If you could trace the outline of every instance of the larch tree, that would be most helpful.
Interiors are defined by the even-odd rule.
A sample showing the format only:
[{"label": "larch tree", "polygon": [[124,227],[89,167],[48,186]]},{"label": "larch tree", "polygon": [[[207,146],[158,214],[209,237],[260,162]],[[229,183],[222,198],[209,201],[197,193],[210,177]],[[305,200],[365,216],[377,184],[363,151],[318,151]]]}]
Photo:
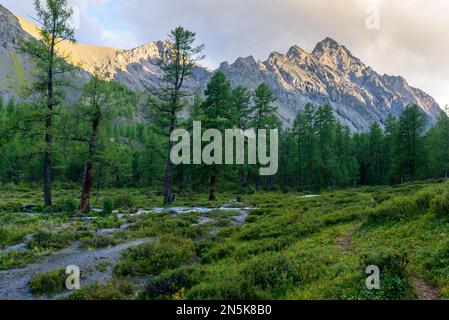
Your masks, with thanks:
[{"label": "larch tree", "polygon": [[185,89],[185,80],[193,75],[193,69],[202,58],[201,53],[204,49],[204,45],[194,46],[196,34],[181,27],[178,27],[169,34],[169,38],[165,43],[165,47],[158,64],[163,73],[162,80],[162,88],[153,88],[149,87],[143,83],[153,98],[151,103],[153,108],[154,121],[162,128],[164,128],[165,134],[168,138],[168,145],[164,183],[164,198],[163,205],[169,205],[174,201],[173,192],[173,176],[174,166],[170,158],[174,143],[171,138],[172,134],[176,128],[178,120],[178,113],[185,108],[185,98],[190,95]]},{"label": "larch tree", "polygon": [[408,176],[411,181],[415,181],[419,166],[423,164],[424,155],[425,151],[423,141],[423,137],[427,124],[427,120],[425,114],[415,105],[409,105],[404,111],[399,120],[397,131],[396,146],[396,157],[398,172],[401,176],[403,181],[404,176]]},{"label": "larch tree", "polygon": [[63,75],[74,70],[78,67],[67,63],[69,57],[58,50],[58,44],[64,41],[75,42],[74,32],[73,28],[70,24],[70,20],[73,14],[73,10],[69,6],[67,0],[35,0],[34,5],[37,15],[37,21],[39,29],[39,42],[32,39],[22,39],[17,49],[20,52],[29,55],[36,63],[38,74],[30,89],[29,94],[35,98],[35,104],[43,111],[40,116],[35,119],[44,123],[44,168],[43,172],[44,180],[44,202],[46,206],[52,206],[52,185],[53,133],[54,117],[57,113],[56,108],[63,103],[63,92],[62,88],[69,86],[69,81]]},{"label": "larch tree", "polygon": [[[229,81],[222,72],[216,72],[208,84],[205,93],[206,98],[202,105],[204,117],[203,125],[205,129],[214,129],[220,131],[221,134],[231,126],[232,122],[231,93],[231,85]],[[217,183],[219,171],[219,163],[213,162],[215,163],[210,164],[210,188],[209,201],[216,201]],[[213,154],[211,158],[219,158],[223,159],[223,154],[219,155]],[[219,145],[222,145],[222,141],[220,141]],[[218,150],[214,149],[215,154]]]},{"label": "larch tree", "polygon": [[[254,92],[253,97],[253,104],[251,110],[252,117],[251,122],[251,128],[257,132],[261,129],[276,129],[280,127],[280,123],[277,117],[277,108],[273,104],[276,100],[270,88],[264,83],[263,83],[258,86]],[[261,180],[258,172],[256,174],[256,189],[260,191],[261,184]],[[257,164],[257,171],[258,171],[259,168]]]}]

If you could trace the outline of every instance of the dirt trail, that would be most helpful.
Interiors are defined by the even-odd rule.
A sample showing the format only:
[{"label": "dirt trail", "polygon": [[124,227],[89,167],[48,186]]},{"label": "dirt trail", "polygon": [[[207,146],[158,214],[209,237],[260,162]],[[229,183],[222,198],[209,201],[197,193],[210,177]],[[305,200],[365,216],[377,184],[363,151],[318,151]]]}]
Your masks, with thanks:
[{"label": "dirt trail", "polygon": [[[85,286],[97,281],[105,282],[111,277],[113,267],[119,258],[122,252],[131,247],[138,246],[152,241],[154,239],[140,239],[109,248],[89,251],[79,250],[79,243],[76,243],[69,248],[45,257],[38,263],[29,265],[23,268],[10,270],[0,271],[0,300],[32,300],[37,299],[29,292],[28,283],[32,276],[38,273],[46,272],[58,269],[64,269],[68,266],[74,265],[79,267],[81,271],[81,286]],[[103,267],[99,268],[100,263]]]},{"label": "dirt trail", "polygon": [[353,254],[352,243],[352,239],[355,232],[357,231],[358,227],[355,227],[346,232],[346,233],[336,241],[336,246],[342,251],[349,254]]},{"label": "dirt trail", "polygon": [[441,300],[439,291],[421,279],[414,277],[413,280],[415,287],[416,293],[418,297],[418,300],[429,301],[437,300]]}]

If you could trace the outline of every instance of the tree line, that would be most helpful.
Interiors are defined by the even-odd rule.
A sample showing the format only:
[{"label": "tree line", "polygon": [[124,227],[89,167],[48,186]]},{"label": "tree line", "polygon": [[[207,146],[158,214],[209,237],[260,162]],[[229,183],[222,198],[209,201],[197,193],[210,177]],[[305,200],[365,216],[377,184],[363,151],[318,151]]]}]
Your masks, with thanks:
[{"label": "tree line", "polygon": [[[145,187],[160,193],[164,198],[164,204],[169,206],[176,198],[175,194],[185,192],[209,192],[209,200],[216,200],[218,190],[233,190],[240,193],[250,193],[262,190],[283,191],[401,183],[418,179],[449,177],[449,119],[446,113],[442,113],[435,124],[429,128],[427,116],[415,105],[408,106],[399,118],[389,115],[385,125],[373,124],[369,132],[352,134],[348,128],[337,121],[330,105],[318,106],[308,104],[298,114],[291,127],[283,127],[276,115],[275,98],[267,85],[261,84],[253,90],[241,86],[233,87],[224,74],[218,71],[212,76],[204,92],[193,94],[185,88],[185,81],[193,75],[194,66],[202,59],[203,45],[195,45],[195,33],[179,27],[170,33],[166,48],[158,64],[163,74],[162,85],[158,87],[145,86],[145,92],[137,93],[118,83],[106,80],[96,71],[81,89],[77,102],[69,102],[65,95],[66,89],[73,86],[69,75],[80,67],[67,63],[68,57],[58,52],[58,43],[62,41],[75,41],[73,31],[67,23],[72,13],[65,0],[35,1],[40,30],[40,41],[22,40],[18,47],[19,51],[32,57],[37,69],[36,77],[24,88],[28,98],[18,104],[11,99],[5,104],[0,96],[0,183],[43,185],[45,206],[52,206],[52,186],[55,180],[58,184],[79,184],[81,191],[79,210],[84,213],[90,211],[90,198],[94,195],[99,196],[103,187]],[[212,128],[224,131],[229,128],[280,129],[280,169],[274,177],[260,177],[257,165],[173,165],[169,157],[175,143],[169,138],[176,128],[191,129],[193,121],[201,121],[203,130]]]}]

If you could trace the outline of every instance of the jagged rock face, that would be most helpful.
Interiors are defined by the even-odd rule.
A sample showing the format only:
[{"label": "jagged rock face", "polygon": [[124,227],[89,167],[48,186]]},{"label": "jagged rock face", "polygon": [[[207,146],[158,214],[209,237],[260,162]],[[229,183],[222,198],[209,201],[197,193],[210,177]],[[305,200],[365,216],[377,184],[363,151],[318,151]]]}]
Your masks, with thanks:
[{"label": "jagged rock face", "polygon": [[30,59],[22,56],[16,52],[15,48],[18,44],[21,37],[29,37],[21,28],[17,19],[14,15],[5,9],[0,4],[0,95],[6,100],[13,97],[19,97],[23,83],[28,81],[31,67]]},{"label": "jagged rock face", "polygon": [[[420,90],[409,86],[404,78],[386,75],[380,75],[351,54],[349,50],[329,37],[316,45],[315,49],[310,54],[297,46],[293,46],[286,54],[273,52],[266,61],[256,61],[253,57],[239,58],[232,64],[225,62],[217,69],[224,72],[234,85],[243,85],[253,89],[262,83],[268,84],[277,98],[278,113],[285,125],[290,125],[299,111],[303,110],[306,103],[312,103],[316,105],[331,104],[338,120],[356,132],[367,131],[374,122],[384,123],[389,113],[399,116],[408,104],[417,104],[427,115],[432,123],[442,110],[432,97]],[[159,40],[131,50],[125,50],[79,45],[69,45],[62,48],[83,62],[83,67],[88,73],[98,68],[103,75],[112,80],[116,80],[137,91],[143,91],[146,87],[161,87],[162,72],[156,63],[167,43]],[[20,84],[17,79],[29,77],[30,60],[17,55],[13,48],[19,37],[26,35],[16,17],[0,5],[0,90],[10,96],[16,94],[11,88],[11,83]],[[194,69],[193,77],[186,81],[186,87],[192,92],[202,92],[213,72],[199,66]],[[85,71],[78,78],[86,78]],[[17,72],[17,65],[21,65],[22,69]]]},{"label": "jagged rock face", "polygon": [[279,114],[286,124],[291,124],[298,111],[302,110],[307,102],[319,105],[330,103],[333,107],[337,118],[356,132],[367,131],[373,122],[384,124],[389,113],[399,116],[407,105],[416,104],[427,114],[430,121],[434,121],[441,111],[440,107],[433,98],[418,89],[410,87],[403,78],[385,75],[381,76],[371,68],[365,65],[346,48],[330,38],[326,39],[318,43],[312,53],[307,52],[297,46],[293,46],[286,54],[274,53],[264,62],[257,62],[251,57],[238,59],[233,64],[223,63],[219,69],[225,73],[234,83],[248,86],[252,88],[263,82],[267,83],[274,91],[278,99]]},{"label": "jagged rock face", "polygon": [[[115,54],[108,57],[105,63],[100,68],[103,74],[109,78],[125,84],[132,89],[138,91],[143,91],[147,87],[159,87],[163,85],[161,81],[162,76],[162,72],[158,65],[158,61],[162,58],[162,54],[166,49],[166,43],[163,41],[156,41],[131,50],[118,50]],[[203,84],[210,78],[211,72],[199,66],[193,70],[193,77],[186,79],[185,85],[188,90],[193,91],[199,90]]]}]

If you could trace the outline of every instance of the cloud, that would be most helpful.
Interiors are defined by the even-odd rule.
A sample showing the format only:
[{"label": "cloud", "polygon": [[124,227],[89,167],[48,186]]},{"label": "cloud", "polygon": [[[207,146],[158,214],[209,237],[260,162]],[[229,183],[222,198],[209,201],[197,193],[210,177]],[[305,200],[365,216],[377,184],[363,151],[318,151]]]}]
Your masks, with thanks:
[{"label": "cloud", "polygon": [[[449,0],[432,0],[431,4],[423,0],[218,0],[72,0],[80,6],[82,27],[77,35],[80,42],[126,48],[134,47],[147,42],[166,38],[169,31],[180,24],[196,32],[198,41],[206,44],[207,64],[214,67],[224,60],[232,62],[238,57],[252,55],[264,61],[272,51],[286,52],[290,46],[297,44],[310,52],[317,42],[328,36],[345,45],[356,56],[379,72],[403,76],[414,86],[421,88],[435,97],[440,104],[449,104],[449,59],[445,56],[449,49],[449,21],[445,13],[449,11]],[[367,10],[371,6],[378,6],[380,17],[380,30],[370,30],[366,29]],[[9,8],[23,12],[32,8],[30,0],[0,0]]]}]

